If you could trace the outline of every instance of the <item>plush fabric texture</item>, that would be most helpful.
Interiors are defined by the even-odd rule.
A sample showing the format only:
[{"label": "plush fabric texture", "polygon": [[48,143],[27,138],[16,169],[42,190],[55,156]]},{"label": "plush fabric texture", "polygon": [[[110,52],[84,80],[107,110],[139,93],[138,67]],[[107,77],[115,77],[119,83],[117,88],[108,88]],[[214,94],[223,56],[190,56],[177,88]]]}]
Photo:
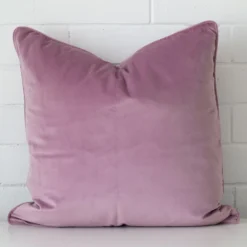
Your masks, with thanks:
[{"label": "plush fabric texture", "polygon": [[220,204],[223,192],[222,160],[219,117],[215,83],[215,65],[217,45],[217,25],[213,22],[207,21],[147,45],[118,66],[103,60],[89,52],[58,41],[28,27],[18,27],[14,33],[14,43],[20,60],[25,100],[25,116],[27,137],[30,153],[30,171],[27,184],[34,202],[25,203],[13,209],[9,215],[9,223],[14,224],[26,224],[62,227],[67,226],[120,226],[124,224],[132,226],[195,226],[238,222],[239,216],[235,209]]}]

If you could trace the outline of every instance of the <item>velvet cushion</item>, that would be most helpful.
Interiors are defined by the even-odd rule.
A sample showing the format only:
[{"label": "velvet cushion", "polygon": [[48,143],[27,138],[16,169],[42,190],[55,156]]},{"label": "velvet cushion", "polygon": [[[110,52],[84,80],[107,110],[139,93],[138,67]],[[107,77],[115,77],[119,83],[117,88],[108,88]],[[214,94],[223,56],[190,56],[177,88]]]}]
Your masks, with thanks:
[{"label": "velvet cushion", "polygon": [[231,207],[220,205],[223,192],[222,160],[219,117],[215,83],[215,65],[217,45],[217,25],[213,22],[207,21],[152,43],[139,50],[127,60],[116,66],[86,51],[58,41],[28,27],[18,27],[14,33],[14,42],[20,61],[25,100],[25,116],[27,137],[30,153],[30,171],[27,183],[34,202],[25,203],[12,210],[9,215],[9,222],[13,224],[30,224],[50,226],[119,226],[123,224],[133,226],[194,226],[238,222],[239,217],[237,211]]}]

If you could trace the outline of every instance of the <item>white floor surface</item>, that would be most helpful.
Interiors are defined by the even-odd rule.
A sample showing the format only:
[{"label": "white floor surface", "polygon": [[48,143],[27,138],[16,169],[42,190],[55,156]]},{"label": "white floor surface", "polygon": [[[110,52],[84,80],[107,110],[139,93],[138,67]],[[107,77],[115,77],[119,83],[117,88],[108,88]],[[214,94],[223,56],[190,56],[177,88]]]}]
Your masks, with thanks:
[{"label": "white floor surface", "polygon": [[0,222],[0,247],[85,247],[168,247],[238,247],[247,247],[247,219],[243,219],[239,225],[222,225],[207,227],[191,227],[187,228],[183,227],[170,228],[166,227],[162,228],[131,228],[127,227],[119,228],[59,228],[61,229],[39,227],[19,226],[11,226],[4,222]]}]

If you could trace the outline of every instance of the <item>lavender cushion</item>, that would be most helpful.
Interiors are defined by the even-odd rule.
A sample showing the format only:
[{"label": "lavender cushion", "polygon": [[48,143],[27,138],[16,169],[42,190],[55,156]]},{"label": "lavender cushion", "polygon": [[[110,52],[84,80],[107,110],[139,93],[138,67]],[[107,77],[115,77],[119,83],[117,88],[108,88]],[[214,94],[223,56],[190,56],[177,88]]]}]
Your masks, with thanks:
[{"label": "lavender cushion", "polygon": [[138,51],[127,60],[116,66],[86,51],[58,41],[27,27],[18,27],[14,33],[14,43],[20,60],[25,99],[25,114],[27,138],[30,152],[30,171],[27,184],[33,198],[33,202],[25,203],[13,209],[9,215],[9,223],[14,224],[32,224],[50,226],[119,226],[124,224],[132,226],[194,226],[238,222],[239,216],[235,209],[220,204],[223,192],[222,157],[221,151],[219,117],[215,83],[215,64],[217,44],[217,24],[209,21],[194,26],[148,45]]}]

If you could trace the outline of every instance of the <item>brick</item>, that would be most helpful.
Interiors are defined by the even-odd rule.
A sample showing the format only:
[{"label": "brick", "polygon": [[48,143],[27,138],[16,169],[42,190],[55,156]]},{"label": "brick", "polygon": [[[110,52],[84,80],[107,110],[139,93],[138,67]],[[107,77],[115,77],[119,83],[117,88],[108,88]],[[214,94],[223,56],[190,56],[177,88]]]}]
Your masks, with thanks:
[{"label": "brick", "polygon": [[34,18],[33,9],[34,5],[33,7],[34,0],[27,0],[23,1],[17,0],[9,0],[1,3],[0,14],[0,24],[19,23],[28,23],[33,22],[33,16]]},{"label": "brick", "polygon": [[74,26],[70,27],[70,38],[71,44],[75,45],[91,52],[97,55],[101,58],[114,63],[118,63],[122,61],[130,56],[139,49],[151,42],[156,40],[167,36],[185,27],[186,26],[172,26],[160,25],[124,26],[100,26],[86,26],[82,27]]},{"label": "brick", "polygon": [[33,26],[31,27],[53,38],[63,42],[68,43],[69,41],[69,37],[68,26],[64,25],[60,26],[62,25],[56,26],[58,25],[44,25],[40,26]]},{"label": "brick", "polygon": [[24,116],[24,111],[22,106],[4,106],[0,107],[0,144],[17,143],[25,143],[26,141],[25,131]]},{"label": "brick", "polygon": [[239,211],[241,219],[242,218],[247,218],[247,186],[238,186],[236,192],[236,205]]},{"label": "brick", "polygon": [[232,41],[233,45],[233,61],[236,62],[247,62],[247,26],[245,25],[243,26],[235,26],[233,29]]},{"label": "brick", "polygon": [[221,62],[225,63],[227,62],[231,62],[232,58],[232,53],[231,34],[231,30],[229,26],[219,26],[219,30],[218,47],[217,58],[217,62]]},{"label": "brick", "polygon": [[246,143],[247,141],[247,105],[238,105],[233,107],[233,142],[240,143]]},{"label": "brick", "polygon": [[224,205],[229,205],[234,207],[235,205],[234,206],[235,202],[235,197],[234,192],[235,194],[235,188],[233,186],[225,185],[224,188],[224,193],[221,203]]},{"label": "brick", "polygon": [[23,104],[23,91],[22,87],[21,76],[19,67],[15,66],[10,68],[4,69],[0,69],[0,104]]},{"label": "brick", "polygon": [[22,183],[25,183],[27,177],[29,165],[29,161],[28,150],[27,146],[22,145],[20,146],[14,145],[16,146],[4,146],[0,145],[0,184]]},{"label": "brick", "polygon": [[224,143],[230,143],[231,141],[231,107],[227,106],[221,106],[219,107],[220,113],[220,119],[221,127],[220,125],[221,131],[221,142]]},{"label": "brick", "polygon": [[8,214],[13,208],[22,203],[31,201],[31,197],[26,187],[17,187],[13,186],[15,187],[0,187],[0,221],[6,221],[7,219]]},{"label": "brick", "polygon": [[35,18],[35,23],[149,23],[149,0],[127,0],[123,1],[107,0],[102,1],[94,0],[66,0],[62,1],[58,0],[45,0],[41,1],[36,1],[34,10]]},{"label": "brick", "polygon": [[16,52],[14,48],[13,41],[13,32],[16,27],[17,26],[10,25],[12,26],[0,26],[1,39],[0,40],[0,65],[3,64],[17,64],[19,63],[18,58]]},{"label": "brick", "polygon": [[247,103],[247,66],[245,65],[218,65],[217,68],[217,89],[220,103]]},{"label": "brick", "polygon": [[224,177],[225,183],[247,183],[247,144],[246,146],[242,145],[226,145],[224,146],[223,147],[223,159]]},{"label": "brick", "polygon": [[246,22],[247,20],[246,10],[247,6],[247,2],[242,0],[228,1],[224,2],[221,0],[207,0],[209,1],[201,0],[192,0],[188,1],[174,0],[153,0],[152,15],[152,19],[154,23],[170,23],[168,22],[177,23],[189,23],[198,22],[210,19],[214,20],[221,23],[239,23]]}]

